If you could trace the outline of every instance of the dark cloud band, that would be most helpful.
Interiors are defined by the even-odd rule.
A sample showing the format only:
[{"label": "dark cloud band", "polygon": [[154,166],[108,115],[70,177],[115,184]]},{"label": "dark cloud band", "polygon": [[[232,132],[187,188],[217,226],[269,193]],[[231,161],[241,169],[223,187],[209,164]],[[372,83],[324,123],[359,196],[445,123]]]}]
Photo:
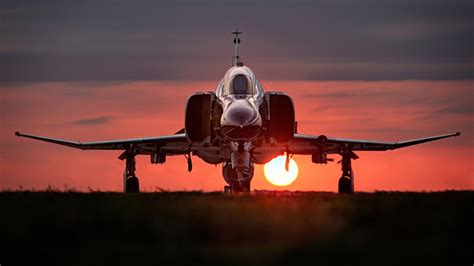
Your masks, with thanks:
[{"label": "dark cloud band", "polygon": [[237,26],[244,31],[241,53],[244,61],[265,79],[347,80],[472,79],[474,30],[472,24],[473,2],[469,0],[373,1],[262,1],[257,4],[250,1],[98,1],[1,1],[0,10],[2,21],[0,28],[0,82],[45,81],[183,80],[200,80],[217,79],[230,64],[233,52],[230,31]]}]

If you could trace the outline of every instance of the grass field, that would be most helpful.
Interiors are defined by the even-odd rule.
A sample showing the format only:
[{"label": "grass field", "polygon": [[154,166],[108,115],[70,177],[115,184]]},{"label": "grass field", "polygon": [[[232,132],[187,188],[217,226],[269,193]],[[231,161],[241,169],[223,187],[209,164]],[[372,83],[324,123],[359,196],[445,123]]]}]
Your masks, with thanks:
[{"label": "grass field", "polygon": [[130,195],[115,193],[0,192],[0,245],[0,266],[24,264],[33,265],[195,265],[199,264],[214,265],[338,265],[400,265],[405,263],[424,265],[474,265],[474,191],[455,191],[428,193],[359,193],[352,195],[341,195],[330,193],[266,192],[261,191],[246,195],[224,195],[220,193],[183,192],[169,193],[149,193]]}]

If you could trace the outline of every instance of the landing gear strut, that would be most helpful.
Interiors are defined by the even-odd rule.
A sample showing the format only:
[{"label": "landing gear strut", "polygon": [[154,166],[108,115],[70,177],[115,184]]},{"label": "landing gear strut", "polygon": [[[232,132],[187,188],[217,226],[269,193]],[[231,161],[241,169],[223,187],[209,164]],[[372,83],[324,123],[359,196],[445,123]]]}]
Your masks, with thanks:
[{"label": "landing gear strut", "polygon": [[126,165],[124,173],[124,192],[127,193],[138,193],[139,191],[139,180],[137,176],[135,174],[135,153],[126,151],[125,157]]},{"label": "landing gear strut", "polygon": [[341,193],[347,193],[349,194],[354,192],[354,175],[351,164],[351,160],[353,159],[357,159],[358,157],[356,154],[351,151],[352,150],[347,147],[343,147],[345,148],[340,153],[342,157],[341,164],[342,175],[338,183],[338,192]]}]

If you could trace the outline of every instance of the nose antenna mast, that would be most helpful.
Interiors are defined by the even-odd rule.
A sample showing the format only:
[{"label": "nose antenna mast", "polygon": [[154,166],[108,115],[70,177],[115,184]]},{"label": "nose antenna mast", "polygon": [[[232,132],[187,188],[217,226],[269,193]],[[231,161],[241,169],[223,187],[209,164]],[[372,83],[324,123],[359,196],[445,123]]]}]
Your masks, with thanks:
[{"label": "nose antenna mast", "polygon": [[236,30],[231,34],[235,35],[233,42],[235,46],[235,54],[232,61],[232,65],[235,66],[243,66],[243,62],[241,60],[240,62],[239,49],[239,45],[241,41],[239,37],[239,34],[242,34],[242,32],[238,31],[237,27]]}]

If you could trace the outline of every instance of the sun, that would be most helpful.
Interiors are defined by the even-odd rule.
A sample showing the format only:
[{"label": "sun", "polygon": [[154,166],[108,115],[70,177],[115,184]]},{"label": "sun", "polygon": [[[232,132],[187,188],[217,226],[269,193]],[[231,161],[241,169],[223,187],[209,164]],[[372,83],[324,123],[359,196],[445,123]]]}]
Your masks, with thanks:
[{"label": "sun", "polygon": [[290,159],[289,166],[289,171],[286,171],[285,166],[286,159],[286,155],[282,155],[277,157],[273,159],[264,166],[264,174],[268,182],[274,185],[279,186],[285,186],[289,185],[294,182],[298,175],[298,167],[296,163],[293,159]]}]

